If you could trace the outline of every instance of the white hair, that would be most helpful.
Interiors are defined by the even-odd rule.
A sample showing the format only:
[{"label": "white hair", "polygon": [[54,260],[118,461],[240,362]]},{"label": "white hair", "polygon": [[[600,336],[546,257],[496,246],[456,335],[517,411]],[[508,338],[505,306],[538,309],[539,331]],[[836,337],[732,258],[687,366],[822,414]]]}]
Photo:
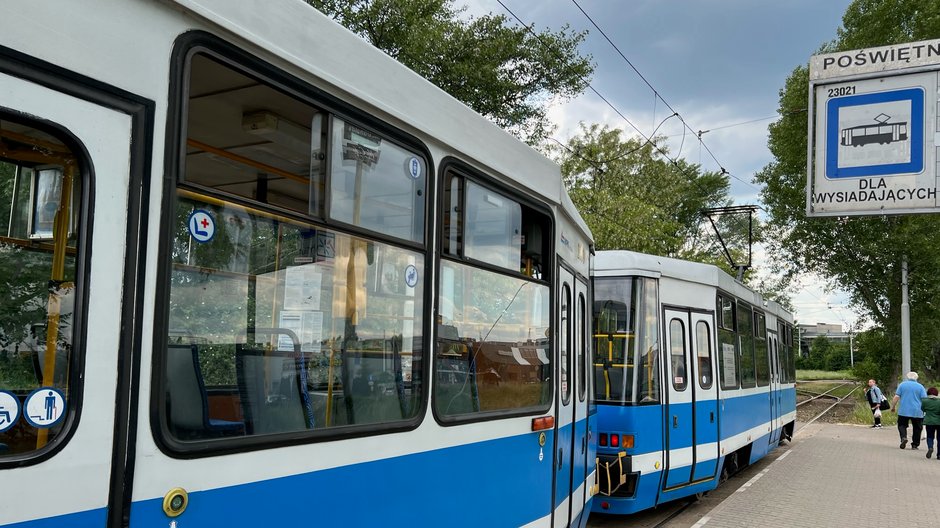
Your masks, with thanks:
[{"label": "white hair", "polygon": [[907,378],[910,380],[914,380],[915,382],[918,378],[918,374],[915,372],[912,371],[907,373]]}]

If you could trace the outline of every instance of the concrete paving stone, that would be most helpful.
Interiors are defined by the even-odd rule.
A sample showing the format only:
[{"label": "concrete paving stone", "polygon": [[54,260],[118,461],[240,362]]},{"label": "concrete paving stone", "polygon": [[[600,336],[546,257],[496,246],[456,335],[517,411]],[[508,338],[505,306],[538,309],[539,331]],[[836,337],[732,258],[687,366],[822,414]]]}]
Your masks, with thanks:
[{"label": "concrete paving stone", "polygon": [[775,452],[776,460],[769,464],[761,477],[729,497],[705,516],[709,518],[702,528],[743,527],[781,528],[808,527],[856,528],[860,525],[934,527],[940,525],[940,502],[935,499],[940,493],[940,461],[925,458],[925,441],[919,450],[898,450],[899,438],[896,428],[872,429],[865,427],[828,424],[813,424],[800,432],[789,447]]}]

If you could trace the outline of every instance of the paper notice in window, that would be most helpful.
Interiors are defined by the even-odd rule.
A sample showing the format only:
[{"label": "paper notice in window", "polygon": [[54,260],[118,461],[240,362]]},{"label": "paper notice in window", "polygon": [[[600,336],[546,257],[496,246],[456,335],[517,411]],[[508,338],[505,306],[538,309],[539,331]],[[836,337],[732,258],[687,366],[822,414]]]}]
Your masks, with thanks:
[{"label": "paper notice in window", "polygon": [[321,281],[322,276],[315,265],[293,266],[286,269],[284,298],[284,310],[316,311],[320,309]]},{"label": "paper notice in window", "polygon": [[[282,311],[279,318],[279,326],[294,333],[299,341],[301,352],[320,352],[322,337],[323,313],[316,311]],[[278,350],[285,351],[293,351],[295,346],[289,334],[281,334],[278,339]]]},{"label": "paper notice in window", "polygon": [[736,379],[735,362],[735,349],[734,344],[722,343],[723,365],[723,383],[728,384],[734,384]]}]

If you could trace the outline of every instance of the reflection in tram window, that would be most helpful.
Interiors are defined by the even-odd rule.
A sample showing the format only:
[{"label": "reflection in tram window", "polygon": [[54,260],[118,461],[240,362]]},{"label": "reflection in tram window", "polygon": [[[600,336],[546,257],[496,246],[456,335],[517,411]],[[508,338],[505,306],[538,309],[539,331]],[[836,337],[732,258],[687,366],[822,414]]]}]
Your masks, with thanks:
[{"label": "reflection in tram window", "polygon": [[439,416],[453,416],[471,413],[543,407],[551,402],[552,395],[551,372],[552,367],[549,354],[549,334],[550,326],[549,291],[546,285],[443,260],[441,272],[441,316],[438,332],[434,388],[434,405]]},{"label": "reflection in tram window", "polygon": [[[233,204],[215,205],[181,190],[174,241],[169,316],[170,334],[166,358],[167,380],[167,424],[175,438],[184,441],[402,421],[416,416],[420,394],[422,283],[414,274],[425,268],[420,253],[272,217]],[[215,227],[211,243],[199,243],[190,235],[188,223],[195,211],[202,211]]]},{"label": "reflection in tram window", "polygon": [[[7,399],[0,407],[0,457],[21,455],[42,448],[62,435],[65,412],[74,395],[70,393],[71,365],[75,355],[77,260],[80,239],[76,231],[80,214],[82,179],[78,160],[69,148],[55,136],[16,121],[7,120],[0,116],[0,292],[0,389]],[[25,399],[41,386],[46,397],[45,413],[22,417]],[[43,426],[37,428],[30,420]]]}]

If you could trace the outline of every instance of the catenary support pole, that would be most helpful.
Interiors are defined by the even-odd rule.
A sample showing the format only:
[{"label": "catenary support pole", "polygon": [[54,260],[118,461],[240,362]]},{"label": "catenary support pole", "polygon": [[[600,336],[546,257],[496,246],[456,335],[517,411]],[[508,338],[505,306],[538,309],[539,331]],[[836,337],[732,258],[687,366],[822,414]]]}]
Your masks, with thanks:
[{"label": "catenary support pole", "polygon": [[901,279],[901,294],[902,298],[901,309],[901,335],[902,379],[911,369],[910,340],[910,313],[908,289],[908,267],[906,254],[902,256]]}]

